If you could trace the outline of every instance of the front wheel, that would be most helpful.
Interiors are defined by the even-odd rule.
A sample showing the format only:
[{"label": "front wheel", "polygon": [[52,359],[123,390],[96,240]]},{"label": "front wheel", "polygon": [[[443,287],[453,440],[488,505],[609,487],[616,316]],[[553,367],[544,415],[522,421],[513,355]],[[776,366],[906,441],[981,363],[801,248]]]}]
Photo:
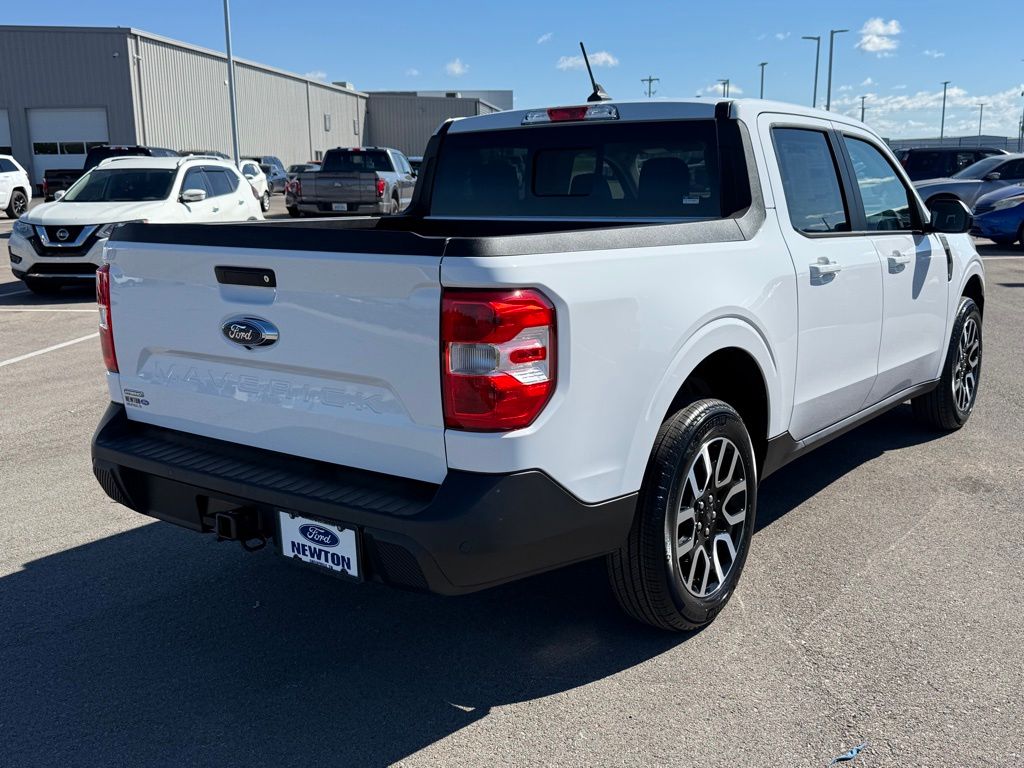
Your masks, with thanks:
[{"label": "front wheel", "polygon": [[12,219],[16,219],[26,212],[28,205],[28,201],[26,196],[21,190],[16,190],[12,192],[6,212],[7,216]]},{"label": "front wheel", "polygon": [[261,197],[261,208],[264,214],[265,213],[269,212],[271,204],[270,194],[268,189]]},{"label": "front wheel", "polygon": [[979,308],[973,300],[967,297],[961,297],[953,327],[945,361],[938,385],[931,391],[910,401],[916,417],[931,427],[941,430],[955,430],[963,426],[970,416],[976,402],[980,380],[982,356],[982,318]]},{"label": "front wheel", "polygon": [[727,603],[738,582],[751,542],[756,516],[757,476],[751,441],[741,418],[731,406],[719,400],[703,399],[689,405],[667,418],[659,431],[644,480],[633,525],[625,543],[607,558],[611,586],[622,609],[633,618],[658,628],[677,631],[694,630],[711,622]]}]

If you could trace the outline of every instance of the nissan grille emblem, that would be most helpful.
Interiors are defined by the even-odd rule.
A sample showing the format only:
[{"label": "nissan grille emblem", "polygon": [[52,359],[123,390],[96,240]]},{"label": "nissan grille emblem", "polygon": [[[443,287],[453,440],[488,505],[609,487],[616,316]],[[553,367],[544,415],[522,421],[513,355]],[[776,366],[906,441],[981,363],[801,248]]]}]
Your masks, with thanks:
[{"label": "nissan grille emblem", "polygon": [[247,316],[236,316],[225,321],[221,327],[222,334],[229,341],[250,350],[259,347],[264,347],[272,345],[278,341],[279,335],[278,329],[270,322],[262,318]]},{"label": "nissan grille emblem", "polygon": [[66,241],[69,237],[69,233],[67,229],[62,228],[57,230],[56,235],[57,239],[61,241]]}]

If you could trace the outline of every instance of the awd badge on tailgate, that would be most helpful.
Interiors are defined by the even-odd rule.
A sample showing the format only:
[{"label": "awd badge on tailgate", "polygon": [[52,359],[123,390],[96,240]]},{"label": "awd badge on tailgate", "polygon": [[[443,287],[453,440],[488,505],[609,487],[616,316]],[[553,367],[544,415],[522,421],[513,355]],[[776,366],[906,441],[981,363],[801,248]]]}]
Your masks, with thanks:
[{"label": "awd badge on tailgate", "polygon": [[278,329],[270,322],[262,318],[247,316],[235,316],[224,322],[221,328],[224,337],[234,343],[249,349],[270,346],[277,342],[279,338]]}]

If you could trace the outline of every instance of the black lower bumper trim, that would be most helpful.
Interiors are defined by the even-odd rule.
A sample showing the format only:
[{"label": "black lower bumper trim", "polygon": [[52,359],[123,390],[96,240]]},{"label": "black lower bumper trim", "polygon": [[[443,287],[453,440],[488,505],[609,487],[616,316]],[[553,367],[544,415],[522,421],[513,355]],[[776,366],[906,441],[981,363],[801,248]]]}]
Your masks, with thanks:
[{"label": "black lower bumper trim", "polygon": [[439,486],[233,444],[130,421],[122,404],[111,404],[97,429],[92,446],[93,470],[106,493],[113,499],[144,514],[202,532],[214,532],[217,513],[235,509],[256,509],[264,537],[274,537],[276,510],[283,509],[356,528],[360,532],[366,577],[390,584],[448,594],[471,592],[614,551],[626,537],[632,522],[637,494],[595,504],[583,503],[537,469],[499,476],[451,470]]}]

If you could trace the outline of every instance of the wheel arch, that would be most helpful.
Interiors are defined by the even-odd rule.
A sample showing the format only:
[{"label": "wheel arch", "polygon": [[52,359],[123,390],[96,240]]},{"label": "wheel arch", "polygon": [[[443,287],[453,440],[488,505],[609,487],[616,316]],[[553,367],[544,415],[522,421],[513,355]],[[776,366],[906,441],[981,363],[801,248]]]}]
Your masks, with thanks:
[{"label": "wheel arch", "polygon": [[983,278],[979,269],[973,269],[969,274],[961,291],[961,296],[969,297],[978,305],[980,314],[984,317],[985,290]]},{"label": "wheel arch", "polygon": [[758,464],[762,467],[769,436],[784,431],[787,417],[782,408],[783,401],[782,382],[774,355],[763,333],[745,318],[731,317],[717,320],[704,326],[691,336],[681,348],[656,389],[644,421],[646,428],[634,444],[634,455],[642,455],[646,462],[661,424],[672,413],[695,399],[713,397],[724,400],[736,409],[748,427]]}]

